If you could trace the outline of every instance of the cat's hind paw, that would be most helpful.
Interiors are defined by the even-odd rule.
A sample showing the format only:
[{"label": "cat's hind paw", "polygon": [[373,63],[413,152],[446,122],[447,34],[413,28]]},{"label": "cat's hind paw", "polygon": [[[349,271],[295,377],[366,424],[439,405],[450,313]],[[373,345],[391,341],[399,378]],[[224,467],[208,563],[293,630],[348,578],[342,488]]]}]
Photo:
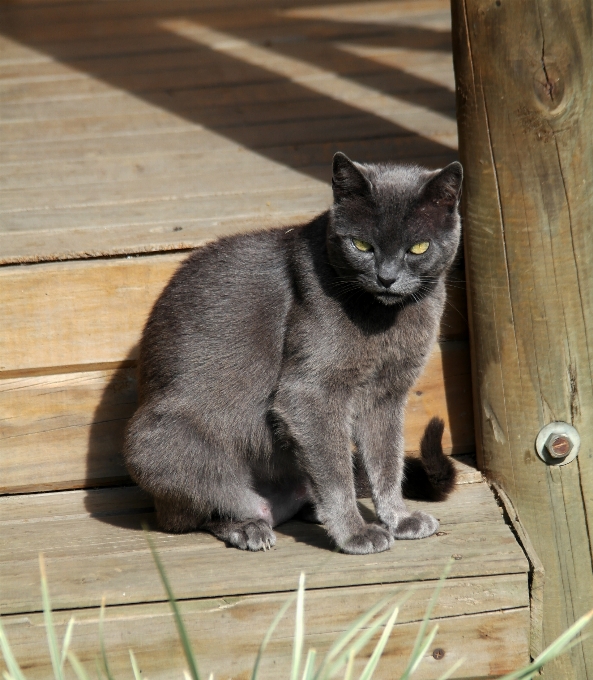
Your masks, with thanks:
[{"label": "cat's hind paw", "polygon": [[258,551],[262,550],[265,551],[271,549],[276,543],[276,537],[269,523],[261,519],[251,519],[242,521],[218,521],[210,522],[205,528],[213,534],[224,541],[229,545],[243,550]]},{"label": "cat's hind paw", "polygon": [[382,526],[375,524],[368,524],[359,532],[351,536],[344,544],[340,546],[342,551],[349,554],[367,554],[381,552],[389,549],[393,543],[393,538],[390,532]]},{"label": "cat's hind paw", "polygon": [[276,537],[271,527],[265,520],[258,519],[256,520],[249,520],[235,523],[235,527],[229,532],[228,543],[240,549],[244,550],[257,551],[261,550],[265,551],[272,548],[276,543]]},{"label": "cat's hind paw", "polygon": [[439,521],[431,515],[420,511],[416,511],[399,519],[396,526],[391,530],[395,539],[415,539],[424,538],[432,535],[439,529]]}]

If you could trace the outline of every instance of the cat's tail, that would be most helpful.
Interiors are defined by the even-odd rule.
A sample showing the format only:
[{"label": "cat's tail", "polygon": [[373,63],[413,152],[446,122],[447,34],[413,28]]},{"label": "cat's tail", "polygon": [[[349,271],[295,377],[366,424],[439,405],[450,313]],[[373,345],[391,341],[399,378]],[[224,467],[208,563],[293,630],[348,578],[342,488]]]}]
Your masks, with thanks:
[{"label": "cat's tail", "polygon": [[428,423],[420,443],[420,458],[406,457],[404,469],[403,493],[406,498],[416,500],[442,501],[451,493],[455,485],[457,475],[455,467],[450,458],[443,453],[442,442],[442,437],[444,430],[444,420],[434,416]]}]

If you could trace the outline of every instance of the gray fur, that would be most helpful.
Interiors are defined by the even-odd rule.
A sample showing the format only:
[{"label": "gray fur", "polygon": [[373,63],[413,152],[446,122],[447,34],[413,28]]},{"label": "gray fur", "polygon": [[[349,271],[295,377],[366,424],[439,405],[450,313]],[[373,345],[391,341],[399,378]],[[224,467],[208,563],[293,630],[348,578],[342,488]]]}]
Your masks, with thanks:
[{"label": "gray fur", "polygon": [[[324,523],[332,539],[344,552],[365,554],[388,549],[395,538],[421,538],[437,531],[438,521],[426,513],[408,513],[402,497],[404,410],[408,391],[423,368],[436,337],[445,299],[444,277],[456,254],[460,236],[458,209],[462,167],[456,162],[437,172],[409,166],[361,165],[337,153],[334,159],[334,206],[307,225],[228,237],[196,250],[182,265],[157,301],[144,331],[140,354],[141,405],[128,426],[125,443],[125,461],[134,480],[154,497],[159,524],[167,531],[185,531],[203,528],[241,549],[260,550],[275,544],[272,527],[305,510]],[[365,524],[356,505],[352,452],[353,441],[368,478],[379,522]],[[419,241],[431,241],[425,255],[410,255],[409,248]],[[366,254],[354,248],[352,237],[374,245]]]}]

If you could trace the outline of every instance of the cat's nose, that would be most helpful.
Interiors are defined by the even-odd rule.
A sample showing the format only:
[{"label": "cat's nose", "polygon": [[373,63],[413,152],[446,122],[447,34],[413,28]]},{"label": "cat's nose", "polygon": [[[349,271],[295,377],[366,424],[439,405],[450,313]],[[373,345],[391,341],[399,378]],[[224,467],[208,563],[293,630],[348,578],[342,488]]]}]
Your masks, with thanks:
[{"label": "cat's nose", "polygon": [[379,275],[378,274],[377,278],[380,283],[386,288],[388,288],[396,281],[396,277],[383,277]]}]

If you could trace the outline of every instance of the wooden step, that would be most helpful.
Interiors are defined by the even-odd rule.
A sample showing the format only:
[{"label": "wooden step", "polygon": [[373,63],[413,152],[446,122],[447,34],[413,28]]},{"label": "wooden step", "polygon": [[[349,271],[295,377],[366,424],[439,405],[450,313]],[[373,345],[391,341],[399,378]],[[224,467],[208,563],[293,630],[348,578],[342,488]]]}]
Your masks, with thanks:
[{"label": "wooden step", "polygon": [[[0,268],[0,317],[4,320],[0,372],[0,460],[0,492],[7,493],[86,487],[127,481],[121,454],[124,427],[137,405],[135,366],[140,333],[153,303],[186,253],[138,257],[90,260]],[[405,449],[415,453],[426,424],[434,414],[445,418],[444,448],[449,453],[463,453],[474,449],[469,354],[462,271],[450,277],[449,302],[442,324],[441,337],[421,378],[410,393],[406,420]]]},{"label": "wooden step", "polygon": [[[153,537],[181,607],[203,673],[232,678],[248,677],[257,649],[270,622],[297,583],[302,570],[306,575],[306,643],[322,652],[349,623],[388,592],[413,586],[415,591],[402,610],[376,677],[389,678],[403,670],[425,608],[446,562],[453,556],[453,570],[443,589],[433,616],[439,622],[439,632],[418,673],[419,678],[435,678],[460,657],[469,659],[454,678],[487,677],[509,671],[528,661],[529,600],[527,560],[506,524],[487,485],[461,465],[463,481],[445,503],[431,504],[410,502],[410,507],[428,509],[441,519],[440,534],[428,539],[396,542],[389,552],[367,556],[351,556],[335,552],[322,527],[295,521],[277,527],[278,544],[269,552],[250,553],[228,548],[208,534],[167,535],[154,530]],[[52,671],[45,647],[39,589],[38,552],[44,552],[59,637],[72,614],[75,618],[73,650],[91,668],[98,650],[98,605],[106,597],[105,637],[111,667],[118,677],[129,672],[128,648],[133,648],[143,672],[151,678],[180,677],[184,663],[171,614],[141,527],[143,523],[155,526],[151,500],[135,487],[0,497],[0,526],[5,540],[0,550],[0,599],[3,624],[16,655],[31,678],[44,678]],[[291,659],[292,609],[275,635],[262,669],[264,677],[282,677]],[[371,501],[361,501],[366,518],[373,518]],[[431,654],[436,647],[445,650],[445,658],[437,662]]]}]

